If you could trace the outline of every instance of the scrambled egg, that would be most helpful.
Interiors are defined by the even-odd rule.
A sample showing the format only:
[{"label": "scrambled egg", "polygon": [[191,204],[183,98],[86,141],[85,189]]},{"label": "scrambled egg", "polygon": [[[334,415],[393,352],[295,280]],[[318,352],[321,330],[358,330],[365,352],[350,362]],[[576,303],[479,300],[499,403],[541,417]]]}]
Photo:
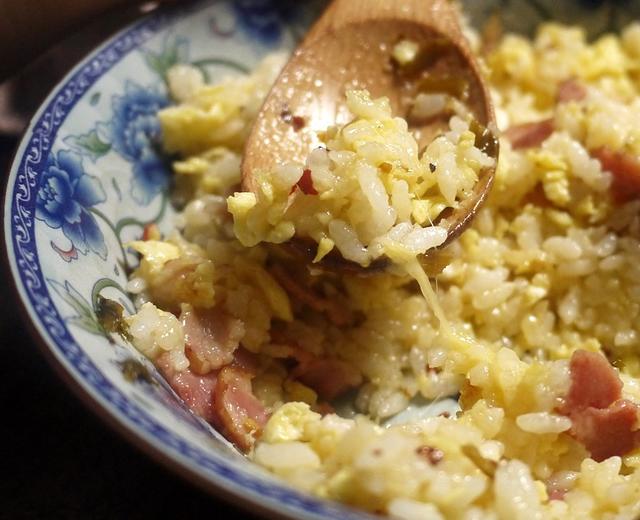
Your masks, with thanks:
[{"label": "scrambled egg", "polygon": [[168,242],[156,240],[149,240],[145,241],[133,241],[128,244],[129,247],[143,256],[140,265],[139,270],[151,276],[155,275],[161,272],[163,268],[168,261],[177,259],[182,255],[179,247]]},{"label": "scrambled egg", "polygon": [[163,145],[168,152],[187,156],[204,152],[216,146],[223,146],[235,150],[241,150],[252,122],[259,109],[268,87],[272,84],[285,60],[285,55],[277,54],[265,59],[252,75],[224,79],[221,83],[214,85],[202,85],[196,76],[184,74],[179,71],[169,78],[171,91],[181,104],[169,107],[158,112],[163,134]]},{"label": "scrambled egg", "polygon": [[313,412],[308,404],[300,402],[289,402],[280,407],[271,417],[264,430],[262,438],[270,443],[294,441],[306,440],[305,429],[309,423],[319,421],[322,417],[320,414]]}]

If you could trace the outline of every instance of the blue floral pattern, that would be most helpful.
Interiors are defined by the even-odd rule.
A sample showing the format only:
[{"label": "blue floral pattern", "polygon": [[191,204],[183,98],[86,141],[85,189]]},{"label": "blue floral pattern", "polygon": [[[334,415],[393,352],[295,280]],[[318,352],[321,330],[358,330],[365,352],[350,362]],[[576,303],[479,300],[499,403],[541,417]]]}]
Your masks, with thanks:
[{"label": "blue floral pattern", "polygon": [[159,94],[156,90],[144,88],[132,82],[127,82],[123,96],[114,96],[112,101],[113,115],[111,126],[111,136],[113,149],[133,164],[133,175],[131,183],[131,196],[138,203],[142,205],[148,205],[154,197],[167,188],[169,181],[169,169],[159,151],[159,142],[161,130],[157,116],[157,111],[169,104],[166,96]]},{"label": "blue floral pattern", "polygon": [[237,0],[232,4],[236,17],[236,24],[251,35],[257,38],[266,44],[273,45],[279,43],[281,36],[281,22],[277,7],[278,2],[271,0]]},{"label": "blue floral pattern", "polygon": [[281,42],[283,30],[292,30],[291,25],[300,21],[304,15],[317,10],[318,6],[309,4],[319,3],[307,0],[303,3],[296,0],[236,0],[231,4],[236,17],[236,25],[251,36],[265,45],[274,46]]},{"label": "blue floral pattern", "polygon": [[[111,417],[151,450],[181,466],[183,470],[206,485],[231,492],[237,499],[288,518],[361,519],[361,514],[293,490],[277,482],[267,480],[233,458],[223,440],[192,416],[193,427],[176,428],[175,414],[167,418],[165,403],[172,415],[178,403],[166,384],[153,387],[161,395],[142,394],[158,406],[151,408],[136,402],[116,366],[109,361],[117,355],[97,326],[92,298],[103,289],[107,297],[116,289],[103,280],[126,283],[126,269],[119,268],[119,258],[125,258],[121,236],[132,237],[147,222],[159,220],[164,213],[152,205],[139,207],[123,188],[133,182],[137,200],[148,200],[167,184],[164,176],[157,185],[149,186],[154,175],[160,175],[155,145],[160,131],[151,113],[166,102],[158,92],[144,89],[136,84],[162,85],[161,77],[170,65],[185,58],[184,46],[191,45],[195,61],[211,63],[211,80],[230,57],[242,67],[250,69],[259,55],[293,42],[281,37],[287,32],[302,34],[322,0],[211,0],[205,5],[199,3],[158,12],[124,31],[87,58],[54,91],[35,117],[19,149],[9,175],[5,207],[4,234],[9,262],[22,302],[42,339],[64,370],[101,412]],[[580,0],[572,3],[553,0],[463,0],[476,26],[497,12],[503,15],[507,29],[527,32],[549,16],[583,25],[591,36],[619,27],[640,15],[640,2],[629,0]],[[224,36],[210,31],[208,21],[222,14],[233,13],[232,27]],[[106,253],[102,232],[112,230],[108,261],[94,261]],[[64,234],[72,244],[66,252],[53,243]],[[85,167],[100,172],[100,180],[88,174]],[[145,61],[149,67],[140,66],[146,48],[151,54]],[[209,433],[210,441],[202,442],[202,431]],[[91,342],[86,340],[87,331],[96,335]],[[59,150],[67,147],[83,156]],[[103,210],[99,229],[94,218],[101,214]],[[185,43],[165,45],[167,39]],[[293,18],[296,24],[277,24]],[[131,168],[121,168],[125,159]],[[101,122],[95,123],[96,114],[100,114]],[[123,78],[137,83],[128,85]],[[175,413],[189,413],[185,408]]]},{"label": "blue floral pattern", "polygon": [[92,207],[106,200],[105,192],[100,181],[96,178],[85,173],[80,156],[70,151],[59,151],[57,155],[51,154],[43,171],[36,199],[36,218],[45,222],[49,227],[61,230],[79,252],[86,255],[90,250],[106,260],[107,252],[104,236],[91,212]]}]

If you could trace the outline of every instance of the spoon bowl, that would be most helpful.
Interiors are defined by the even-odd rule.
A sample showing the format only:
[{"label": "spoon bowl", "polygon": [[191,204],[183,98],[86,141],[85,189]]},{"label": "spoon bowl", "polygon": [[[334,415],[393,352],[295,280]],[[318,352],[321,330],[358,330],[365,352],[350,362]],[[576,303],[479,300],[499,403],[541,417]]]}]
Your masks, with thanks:
[{"label": "spoon bowl", "polygon": [[[330,5],[285,66],[262,106],[246,145],[242,168],[242,187],[244,191],[255,191],[253,172],[271,170],[280,164],[293,161],[303,162],[310,151],[321,145],[318,135],[333,125],[345,125],[352,117],[346,105],[345,92],[354,89],[367,89],[374,98],[385,96],[389,99],[393,113],[406,117],[421,149],[447,127],[448,117],[434,117],[423,120],[408,119],[413,100],[419,92],[445,92],[464,104],[475,124],[476,145],[497,159],[498,145],[494,136],[495,120],[487,85],[460,29],[454,8],[445,0],[393,2],[377,0],[336,0]],[[439,249],[450,243],[467,227],[489,191],[496,168],[487,168],[482,171],[473,191],[454,211],[440,216],[436,223],[447,230],[447,240]],[[314,265],[321,269],[362,273],[383,270],[390,262],[382,257],[365,268],[333,252]],[[406,65],[400,65],[391,58],[394,47],[403,40],[415,42],[420,47],[414,59]],[[286,246],[291,252],[310,263],[315,255],[313,241],[295,237]]]}]

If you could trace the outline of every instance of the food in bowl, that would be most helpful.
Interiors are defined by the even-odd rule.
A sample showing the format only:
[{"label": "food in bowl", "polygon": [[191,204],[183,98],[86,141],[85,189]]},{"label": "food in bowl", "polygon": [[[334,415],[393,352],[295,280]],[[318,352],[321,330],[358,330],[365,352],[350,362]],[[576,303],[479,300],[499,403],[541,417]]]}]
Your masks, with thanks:
[{"label": "food in bowl", "polygon": [[[387,98],[372,99],[366,90],[348,90],[346,94],[347,106],[355,118],[345,126],[328,128],[323,137],[324,145],[310,152],[305,164],[289,163],[280,165],[273,171],[252,172],[257,192],[238,192],[229,198],[228,207],[234,218],[234,232],[243,245],[250,247],[262,242],[283,243],[295,237],[309,238],[318,245],[313,263],[319,262],[335,248],[343,258],[365,267],[383,256],[397,263],[442,245],[447,237],[447,229],[434,224],[445,210],[457,208],[459,202],[469,196],[483,169],[494,166],[496,160],[476,145],[476,135],[470,128],[475,120],[461,108],[459,114],[451,118],[448,131],[437,137],[420,154],[418,141],[403,118],[393,117]],[[433,95],[423,94],[413,102],[412,112],[433,112]]]},{"label": "food in bowl", "polygon": [[[126,319],[133,344],[151,358],[192,411],[214,425],[255,462],[301,489],[378,513],[404,518],[636,518],[640,511],[640,366],[637,350],[640,345],[640,164],[638,144],[640,25],[632,24],[618,36],[608,35],[588,44],[581,29],[546,23],[532,41],[509,34],[485,57],[501,133],[501,154],[492,195],[467,232],[448,248],[449,263],[436,278],[438,306],[426,302],[412,278],[384,271],[366,277],[317,271],[295,261],[282,248],[257,241],[270,237],[245,228],[239,184],[242,146],[262,100],[285,58],[270,56],[250,75],[207,86],[196,70],[180,65],[169,73],[169,86],[177,104],[160,112],[165,150],[177,156],[175,198],[185,204],[172,233],[164,237],[150,226],[142,240],[129,244],[142,258],[128,285],[140,310]],[[331,150],[311,152],[310,164],[283,174],[278,196],[318,197],[322,183],[303,171],[331,161]],[[435,402],[456,395],[459,407],[428,418],[402,414],[417,397]],[[319,218],[308,229],[320,246],[328,229]],[[283,222],[287,208],[275,197],[273,229]],[[393,185],[375,193],[392,208]],[[389,120],[389,113],[381,110],[365,121]],[[383,153],[376,167],[389,160]],[[300,204],[303,218],[309,206]],[[270,219],[268,204],[261,208]]]}]

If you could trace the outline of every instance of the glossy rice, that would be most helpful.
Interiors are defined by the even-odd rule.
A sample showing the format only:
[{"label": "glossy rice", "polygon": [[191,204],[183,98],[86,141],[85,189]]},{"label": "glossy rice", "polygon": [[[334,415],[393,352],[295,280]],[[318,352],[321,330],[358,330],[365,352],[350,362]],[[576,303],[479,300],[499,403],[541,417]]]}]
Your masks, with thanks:
[{"label": "glossy rice", "polygon": [[[248,456],[273,474],[306,491],[374,512],[406,519],[634,519],[640,515],[640,460],[636,409],[640,396],[640,182],[628,173],[640,153],[640,24],[589,43],[580,28],[548,24],[541,26],[533,40],[508,34],[485,59],[501,133],[501,154],[492,195],[470,229],[448,249],[450,262],[434,280],[448,326],[440,323],[412,280],[386,273],[364,278],[309,272],[277,248],[261,243],[251,226],[240,229],[227,212],[227,197],[236,218],[243,204],[238,192],[242,142],[284,57],[268,57],[252,75],[209,87],[193,68],[172,70],[169,83],[177,104],[160,112],[166,149],[177,154],[175,199],[186,202],[170,235],[132,244],[143,258],[128,287],[136,293],[140,311],[128,320],[134,345],[169,372],[208,382],[218,369],[207,368],[189,333],[191,311],[201,309],[228,316],[233,357],[240,349],[254,360],[250,389],[270,418],[254,430]],[[309,223],[308,232],[320,245],[326,237],[348,257],[349,229],[332,216]],[[585,365],[615,397],[596,406],[579,404],[588,385],[573,385]],[[417,399],[438,402],[449,396],[458,398],[457,409],[437,415],[401,414]],[[315,150],[306,165],[323,172],[313,180],[319,187],[343,158]],[[580,426],[587,415],[602,427],[623,429],[624,451]],[[397,214],[410,212],[401,202],[408,190],[396,186],[376,193],[387,206],[370,205],[370,212],[392,207]],[[354,232],[364,248],[399,224],[390,220],[379,228]],[[289,190],[304,169],[299,165],[271,181]],[[285,220],[277,194],[269,233]],[[432,97],[420,101],[427,112],[440,101]],[[324,380],[312,369],[324,366]],[[461,160],[457,149],[447,160]],[[436,403],[426,410],[441,411]]]},{"label": "glossy rice", "polygon": [[[366,90],[346,91],[346,105],[355,118],[345,126],[328,128],[323,136],[324,144],[310,153],[304,164],[293,162],[280,165],[272,171],[252,171],[256,193],[238,192],[228,199],[229,212],[234,216],[234,233],[243,245],[250,247],[262,242],[281,243],[295,238],[310,239],[318,245],[313,263],[318,262],[335,249],[341,257],[366,267],[383,256],[394,261],[414,257],[442,244],[447,236],[446,229],[434,224],[445,209],[453,209],[471,193],[483,169],[493,167],[496,161],[475,146],[476,136],[470,129],[472,118],[467,115],[455,115],[450,119],[447,131],[437,137],[420,153],[418,143],[404,119],[393,116],[388,98],[372,99]],[[413,110],[424,105],[425,101],[417,98]]]}]

